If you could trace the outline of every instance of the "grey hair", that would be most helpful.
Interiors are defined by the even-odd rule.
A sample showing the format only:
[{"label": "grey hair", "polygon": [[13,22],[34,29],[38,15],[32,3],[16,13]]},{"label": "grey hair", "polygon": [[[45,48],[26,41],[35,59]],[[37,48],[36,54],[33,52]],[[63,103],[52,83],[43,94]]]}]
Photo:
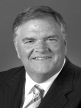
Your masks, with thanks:
[{"label": "grey hair", "polygon": [[60,25],[61,29],[61,30],[65,35],[67,31],[67,29],[66,24],[62,16],[57,12],[51,9],[50,7],[46,6],[32,6],[34,7],[30,7],[25,10],[18,15],[14,21],[12,28],[12,30],[14,37],[13,37],[15,40],[16,34],[15,33],[18,27],[29,20],[34,19],[38,19],[42,18],[46,16],[50,16],[53,17],[56,22]]}]

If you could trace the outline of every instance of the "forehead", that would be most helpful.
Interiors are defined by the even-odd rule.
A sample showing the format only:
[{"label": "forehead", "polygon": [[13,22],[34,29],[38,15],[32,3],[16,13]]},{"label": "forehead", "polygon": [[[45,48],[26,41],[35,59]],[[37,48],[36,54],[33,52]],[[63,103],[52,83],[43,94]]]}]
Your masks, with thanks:
[{"label": "forehead", "polygon": [[35,36],[40,36],[38,35],[45,36],[57,34],[60,32],[60,26],[56,23],[52,17],[47,17],[49,18],[37,19],[33,19],[28,21],[24,23],[18,28],[17,33],[18,34],[24,36],[22,37],[26,36],[28,37]]}]

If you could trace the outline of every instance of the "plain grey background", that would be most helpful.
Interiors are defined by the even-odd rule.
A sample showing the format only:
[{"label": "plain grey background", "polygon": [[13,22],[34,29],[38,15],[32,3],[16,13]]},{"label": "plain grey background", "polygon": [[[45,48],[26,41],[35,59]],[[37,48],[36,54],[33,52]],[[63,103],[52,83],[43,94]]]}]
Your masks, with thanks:
[{"label": "plain grey background", "polygon": [[68,51],[67,55],[70,60],[75,64],[79,66],[81,66],[81,0],[0,0],[0,71],[7,70],[11,68],[16,67],[22,65],[21,61],[17,58],[17,55],[14,46],[12,36],[12,30],[11,30],[13,22],[17,15],[22,11],[28,7],[36,5],[45,5],[49,6],[61,14],[65,20],[67,24],[68,30]]}]

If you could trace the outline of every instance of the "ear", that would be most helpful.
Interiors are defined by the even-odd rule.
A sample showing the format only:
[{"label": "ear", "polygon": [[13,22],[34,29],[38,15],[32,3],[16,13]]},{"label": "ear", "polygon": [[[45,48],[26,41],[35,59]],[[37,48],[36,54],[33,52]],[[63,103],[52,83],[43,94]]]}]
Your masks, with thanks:
[{"label": "ear", "polygon": [[17,54],[17,55],[20,60],[20,56],[18,50],[17,42],[14,42],[14,44]]},{"label": "ear", "polygon": [[65,56],[67,52],[67,41],[65,41]]},{"label": "ear", "polygon": [[64,40],[65,48],[65,56],[67,52],[67,36],[64,36]]}]

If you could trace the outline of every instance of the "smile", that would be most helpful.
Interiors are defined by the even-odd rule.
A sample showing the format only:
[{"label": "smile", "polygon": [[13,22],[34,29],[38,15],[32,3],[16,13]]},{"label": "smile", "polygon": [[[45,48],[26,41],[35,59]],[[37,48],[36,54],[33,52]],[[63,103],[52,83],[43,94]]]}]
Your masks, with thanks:
[{"label": "smile", "polygon": [[47,57],[36,57],[32,59],[40,60],[49,59],[53,57],[49,57],[45,56]]}]

